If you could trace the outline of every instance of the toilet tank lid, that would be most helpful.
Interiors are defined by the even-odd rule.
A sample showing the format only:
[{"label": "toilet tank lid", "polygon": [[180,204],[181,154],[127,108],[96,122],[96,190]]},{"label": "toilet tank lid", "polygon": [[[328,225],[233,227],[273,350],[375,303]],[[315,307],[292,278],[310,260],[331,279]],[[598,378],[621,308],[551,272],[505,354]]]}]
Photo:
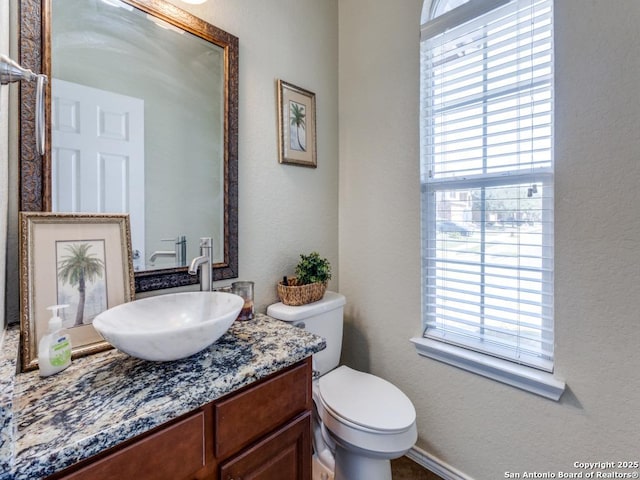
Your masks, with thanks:
[{"label": "toilet tank lid", "polygon": [[270,305],[267,309],[267,315],[279,320],[291,322],[300,321],[304,320],[310,317],[342,307],[346,304],[346,299],[343,295],[336,292],[326,291],[323,298],[320,300],[309,304],[298,306],[294,306],[286,305],[281,302]]}]

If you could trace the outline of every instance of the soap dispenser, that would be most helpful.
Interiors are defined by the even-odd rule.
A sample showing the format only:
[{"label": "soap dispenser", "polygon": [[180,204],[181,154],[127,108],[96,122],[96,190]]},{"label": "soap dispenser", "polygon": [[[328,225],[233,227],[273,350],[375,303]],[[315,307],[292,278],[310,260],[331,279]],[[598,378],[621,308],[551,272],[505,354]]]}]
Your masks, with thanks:
[{"label": "soap dispenser", "polygon": [[67,368],[71,363],[71,353],[72,347],[69,334],[64,331],[62,327],[62,320],[58,315],[58,311],[70,305],[55,305],[46,308],[52,312],[52,316],[48,323],[48,333],[41,338],[38,345],[38,359],[40,374],[41,377],[46,377],[59,372]]}]

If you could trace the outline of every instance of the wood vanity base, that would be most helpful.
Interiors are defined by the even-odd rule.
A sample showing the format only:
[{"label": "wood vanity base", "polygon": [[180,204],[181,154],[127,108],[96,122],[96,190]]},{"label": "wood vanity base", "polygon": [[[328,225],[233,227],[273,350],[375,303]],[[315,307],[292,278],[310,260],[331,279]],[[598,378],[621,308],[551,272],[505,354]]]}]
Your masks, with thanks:
[{"label": "wood vanity base", "polygon": [[141,435],[48,477],[47,480],[236,480],[247,478],[258,480],[311,480],[311,411],[312,407],[311,384],[311,357]]}]

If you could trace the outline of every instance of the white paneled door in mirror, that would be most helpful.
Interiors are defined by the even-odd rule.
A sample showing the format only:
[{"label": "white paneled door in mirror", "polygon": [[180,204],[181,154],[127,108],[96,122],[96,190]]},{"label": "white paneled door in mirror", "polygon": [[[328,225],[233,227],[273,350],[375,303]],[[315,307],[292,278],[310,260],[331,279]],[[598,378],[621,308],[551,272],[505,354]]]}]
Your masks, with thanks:
[{"label": "white paneled door in mirror", "polygon": [[142,269],[145,256],[145,239],[144,216],[145,212],[144,153],[144,102],[140,99],[53,78],[52,121],[52,210],[58,212],[130,213],[135,270]]}]

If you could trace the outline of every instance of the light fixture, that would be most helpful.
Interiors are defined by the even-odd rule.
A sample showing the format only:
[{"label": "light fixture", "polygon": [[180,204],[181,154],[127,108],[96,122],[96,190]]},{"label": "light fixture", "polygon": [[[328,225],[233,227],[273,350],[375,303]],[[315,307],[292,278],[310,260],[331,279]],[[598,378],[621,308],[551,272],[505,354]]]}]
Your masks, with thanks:
[{"label": "light fixture", "polygon": [[208,0],[181,0],[185,3],[192,4],[201,4],[206,2]]}]

